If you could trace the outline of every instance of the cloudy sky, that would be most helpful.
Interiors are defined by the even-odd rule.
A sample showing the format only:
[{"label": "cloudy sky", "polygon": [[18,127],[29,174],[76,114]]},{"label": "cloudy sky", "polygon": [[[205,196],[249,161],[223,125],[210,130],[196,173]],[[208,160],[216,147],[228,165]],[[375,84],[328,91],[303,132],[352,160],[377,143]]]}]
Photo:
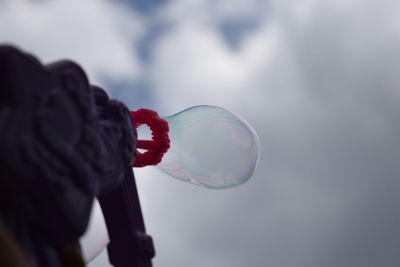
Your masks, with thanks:
[{"label": "cloudy sky", "polygon": [[[0,41],[14,44],[34,53],[45,63],[66,57],[75,60],[86,69],[92,82],[104,87],[112,97],[122,100],[132,109],[151,108],[168,115],[197,104],[210,104],[226,107],[244,116],[258,133],[262,146],[262,157],[255,176],[242,186],[226,190],[209,190],[169,178],[151,168],[135,170],[147,229],[154,239],[157,253],[153,265],[167,267],[185,266],[193,267],[400,267],[400,106],[400,28],[400,1],[390,0],[124,0],[117,1],[105,0],[0,0]],[[89,267],[108,266],[106,254],[102,253]]]}]

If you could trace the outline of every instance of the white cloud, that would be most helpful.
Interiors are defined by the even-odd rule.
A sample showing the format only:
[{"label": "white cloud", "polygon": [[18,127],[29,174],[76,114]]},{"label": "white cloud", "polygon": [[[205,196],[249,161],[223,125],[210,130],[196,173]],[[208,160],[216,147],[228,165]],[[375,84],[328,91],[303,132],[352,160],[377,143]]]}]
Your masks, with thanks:
[{"label": "white cloud", "polygon": [[[235,99],[242,93],[252,89],[248,87],[259,72],[265,69],[266,63],[273,57],[272,53],[279,44],[279,25],[273,25],[267,22],[245,40],[239,51],[232,51],[213,20],[213,16],[206,12],[211,8],[204,4],[208,2],[190,1],[197,6],[202,8],[196,9],[191,5],[177,1],[161,15],[172,25],[172,30],[157,42],[154,49],[154,56],[150,70],[150,76],[161,106],[169,99],[168,106],[170,111],[175,111],[195,104],[212,104],[226,106],[230,106]],[[216,13],[225,13],[220,10]],[[218,8],[227,5],[226,3]],[[186,13],[180,9],[186,10]]]},{"label": "white cloud", "polygon": [[98,0],[90,0],[82,1],[76,0],[42,1],[13,0],[0,2],[0,41],[14,44],[29,52],[35,53],[42,61],[47,62],[66,58],[74,60],[81,64],[89,74],[92,81],[101,82],[103,75],[117,79],[133,79],[141,74],[142,68],[134,49],[134,44],[144,32],[144,26],[137,14],[123,6],[108,1]]},{"label": "white cloud", "polygon": [[[398,115],[398,71],[400,64],[398,22],[398,3],[394,1],[315,1],[270,1],[269,10],[258,29],[244,38],[239,50],[231,50],[219,34],[206,1],[174,1],[164,15],[172,25],[172,29],[156,44],[150,72],[161,103],[167,114],[195,104],[213,104],[227,107],[241,114],[251,122],[259,133],[262,145],[262,158],[256,176],[246,184],[234,190],[215,192],[200,191],[165,181],[155,173],[142,178],[155,180],[143,183],[142,192],[150,231],[154,234],[159,253],[156,263],[171,266],[273,266],[298,267],[307,266],[330,267],[381,266],[390,267],[400,265],[400,259],[395,252],[399,237],[396,224],[400,217],[397,208],[399,166],[395,163],[400,156],[397,137],[400,133]],[[186,256],[177,258],[166,254],[174,254],[183,250]],[[158,225],[167,215],[172,221]]]}]

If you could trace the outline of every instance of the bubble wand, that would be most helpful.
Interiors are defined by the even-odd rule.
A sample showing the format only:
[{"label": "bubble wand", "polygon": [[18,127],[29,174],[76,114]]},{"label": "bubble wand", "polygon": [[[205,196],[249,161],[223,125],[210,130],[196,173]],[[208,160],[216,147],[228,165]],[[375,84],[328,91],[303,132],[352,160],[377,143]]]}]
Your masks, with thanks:
[{"label": "bubble wand", "polygon": [[143,153],[137,151],[136,159],[133,164],[134,167],[143,167],[149,165],[154,165],[168,175],[178,179],[209,188],[226,188],[242,184],[250,179],[257,165],[260,152],[258,136],[252,127],[240,116],[220,107],[205,105],[191,107],[169,117],[161,117],[154,111],[147,109],[140,109],[131,113],[136,129],[144,124],[148,125],[152,133],[152,140],[137,140],[137,148],[147,150]]}]

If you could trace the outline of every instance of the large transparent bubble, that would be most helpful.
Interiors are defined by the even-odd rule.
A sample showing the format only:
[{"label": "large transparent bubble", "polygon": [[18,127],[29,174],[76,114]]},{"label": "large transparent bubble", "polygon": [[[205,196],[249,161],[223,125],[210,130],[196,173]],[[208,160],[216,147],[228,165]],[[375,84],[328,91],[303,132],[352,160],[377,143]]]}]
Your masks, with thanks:
[{"label": "large transparent bubble", "polygon": [[171,140],[171,147],[164,156],[160,164],[156,167],[175,178],[209,188],[225,188],[240,185],[247,181],[252,175],[256,167],[259,157],[260,151],[259,140],[257,135],[250,125],[241,117],[223,108],[214,106],[202,105],[200,106],[195,106],[168,117],[164,117],[167,121],[170,127],[169,136]]}]

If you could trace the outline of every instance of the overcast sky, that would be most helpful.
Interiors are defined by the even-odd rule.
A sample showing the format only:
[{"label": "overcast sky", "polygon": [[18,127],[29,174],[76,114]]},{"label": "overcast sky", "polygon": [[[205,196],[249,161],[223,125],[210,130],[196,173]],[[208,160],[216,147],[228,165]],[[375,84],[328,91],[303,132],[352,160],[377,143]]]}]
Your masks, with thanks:
[{"label": "overcast sky", "polygon": [[[242,186],[226,190],[209,190],[172,179],[151,168],[135,171],[147,229],[154,239],[156,248],[154,267],[400,267],[400,106],[400,28],[400,1],[370,0],[169,0],[148,1],[66,0],[52,1],[0,0],[0,41],[14,44],[34,53],[45,62],[66,58],[74,59],[86,69],[92,82],[104,87],[112,97],[122,100],[133,110],[143,107],[155,109],[161,114],[169,115],[196,104],[210,104],[226,107],[240,114],[252,124],[259,135],[262,147],[261,161],[254,177]],[[105,252],[89,266],[109,266]]]}]

